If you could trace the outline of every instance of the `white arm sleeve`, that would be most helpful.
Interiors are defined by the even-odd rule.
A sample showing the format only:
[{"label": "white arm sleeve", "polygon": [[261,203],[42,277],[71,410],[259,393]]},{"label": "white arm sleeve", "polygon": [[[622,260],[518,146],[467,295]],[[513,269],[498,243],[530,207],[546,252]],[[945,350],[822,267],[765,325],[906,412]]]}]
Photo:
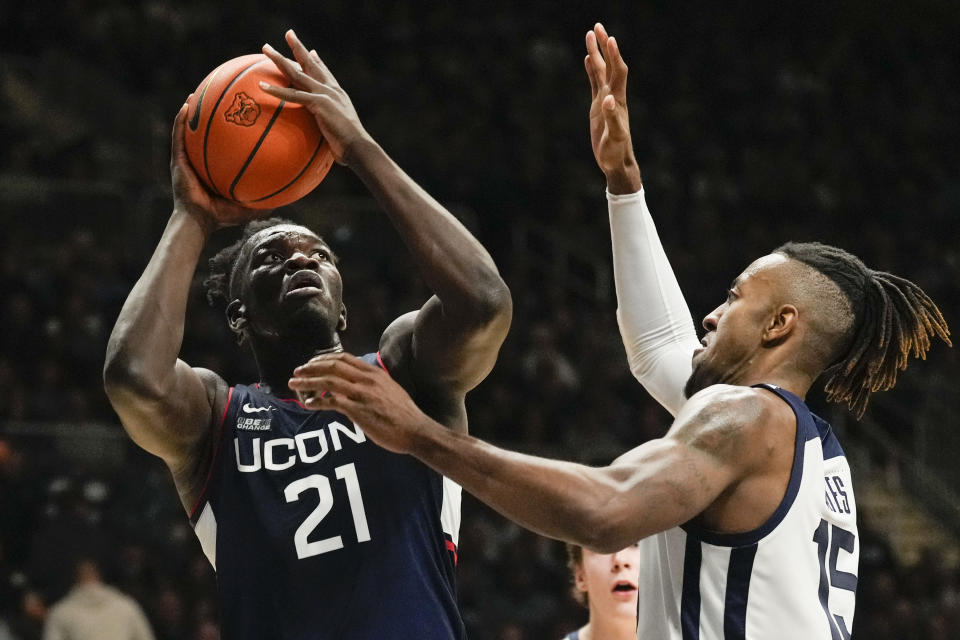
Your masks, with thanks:
[{"label": "white arm sleeve", "polygon": [[674,416],[685,402],[683,388],[692,370],[691,359],[694,350],[700,346],[691,315],[658,236],[641,188],[637,193],[625,195],[607,194],[612,242],[615,286],[618,303],[617,318],[631,371],[651,395]]}]

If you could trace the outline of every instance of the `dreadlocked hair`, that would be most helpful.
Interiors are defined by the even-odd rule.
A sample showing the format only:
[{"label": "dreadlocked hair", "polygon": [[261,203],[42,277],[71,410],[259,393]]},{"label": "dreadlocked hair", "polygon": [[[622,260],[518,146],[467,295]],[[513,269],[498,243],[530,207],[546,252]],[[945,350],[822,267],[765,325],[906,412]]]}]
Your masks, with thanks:
[{"label": "dreadlocked hair", "polygon": [[272,217],[265,219],[259,219],[250,222],[243,227],[240,238],[230,245],[222,249],[209,259],[208,263],[209,273],[203,283],[206,293],[206,299],[211,306],[225,306],[233,298],[231,291],[239,256],[243,247],[252,236],[266,229],[279,225],[296,224],[290,220],[278,217]]},{"label": "dreadlocked hair", "polygon": [[891,389],[895,384],[899,371],[906,369],[910,355],[924,359],[931,345],[931,337],[936,336],[952,347],[949,329],[940,310],[921,288],[913,282],[889,273],[870,269],[858,258],[841,249],[820,243],[790,243],[777,248],[776,252],[808,265],[834,282],[850,302],[855,317],[845,345],[840,345],[840,356],[825,369],[827,399],[832,402],[845,403],[858,419],[863,415],[872,392]]}]

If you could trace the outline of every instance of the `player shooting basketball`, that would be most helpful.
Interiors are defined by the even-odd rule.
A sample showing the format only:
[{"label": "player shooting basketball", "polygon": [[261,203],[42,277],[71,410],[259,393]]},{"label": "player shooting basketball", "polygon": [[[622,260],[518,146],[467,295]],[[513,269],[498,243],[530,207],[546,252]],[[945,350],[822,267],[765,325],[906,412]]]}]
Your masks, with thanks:
[{"label": "player shooting basketball", "polygon": [[854,494],[848,464],[831,426],[810,412],[802,398],[822,373],[830,400],[846,403],[859,417],[873,391],[891,388],[910,355],[924,356],[934,335],[949,343],[947,326],[935,304],[913,282],[869,268],[845,251],[817,243],[787,244],[752,263],[733,281],[725,301],[703,320],[706,336],[698,343],[685,303],[649,219],[629,132],[626,99],[626,66],[615,43],[598,24],[587,36],[586,66],[592,90],[591,135],[595,158],[606,176],[614,244],[621,328],[634,373],[676,417],[666,435],[627,452],[608,467],[596,468],[509,452],[434,424],[384,372],[345,354],[318,357],[297,371],[290,388],[330,391],[306,405],[317,410],[340,410],[362,425],[367,435],[392,451],[414,455],[514,521],[544,535],[608,553],[643,538],[639,598],[639,638],[737,638],[803,640],[849,638],[853,621],[859,548]]},{"label": "player shooting basketball", "polygon": [[[218,373],[179,361],[189,287],[205,243],[218,226],[249,217],[250,213],[205,191],[187,162],[183,142],[186,108],[176,118],[172,138],[173,211],[155,252],[124,305],[109,342],[104,375],[107,394],[133,441],[165,461],[207,556],[218,572],[223,639],[408,638],[446,640],[465,637],[452,586],[459,521],[459,488],[411,457],[395,455],[373,444],[340,413],[307,411],[287,384],[294,368],[318,354],[341,351],[340,336],[347,323],[340,276],[333,253],[323,240],[304,226],[272,220],[248,224],[240,240],[212,258],[208,295],[224,303],[229,328],[252,350],[260,373],[259,384],[230,386]],[[291,80],[293,88],[265,88],[283,99],[307,105],[338,160],[357,174],[385,209],[434,295],[418,310],[401,316],[383,331],[378,351],[365,357],[388,370],[435,421],[463,434],[468,427],[463,397],[491,370],[511,321],[511,297],[490,256],[460,223],[407,176],[365,132],[348,97],[315,52],[309,52],[291,31],[286,35],[296,62],[265,46],[264,51]]]}]

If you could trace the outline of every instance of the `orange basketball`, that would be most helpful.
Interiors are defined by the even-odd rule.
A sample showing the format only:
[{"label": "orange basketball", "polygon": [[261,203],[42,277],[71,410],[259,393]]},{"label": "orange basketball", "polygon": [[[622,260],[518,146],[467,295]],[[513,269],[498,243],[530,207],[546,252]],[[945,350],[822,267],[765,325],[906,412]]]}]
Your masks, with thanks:
[{"label": "orange basketball", "polygon": [[289,204],[306,195],[320,183],[332,166],[333,156],[311,113],[301,105],[281,100],[262,91],[257,84],[261,81],[278,86],[291,86],[286,76],[262,53],[236,57],[220,65],[203,80],[188,102],[186,148],[191,163],[198,175],[211,191],[251,209],[268,209]]}]

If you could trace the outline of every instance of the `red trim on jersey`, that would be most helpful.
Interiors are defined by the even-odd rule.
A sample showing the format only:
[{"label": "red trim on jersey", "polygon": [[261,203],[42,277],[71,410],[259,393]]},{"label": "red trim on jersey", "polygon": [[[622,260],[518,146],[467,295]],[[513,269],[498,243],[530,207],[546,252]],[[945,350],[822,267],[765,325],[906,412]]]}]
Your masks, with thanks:
[{"label": "red trim on jersey", "polygon": [[453,553],[454,566],[458,564],[458,556],[456,546],[452,540],[445,540],[447,550]]},{"label": "red trim on jersey", "polygon": [[221,417],[217,432],[217,440],[206,479],[201,492],[197,499],[196,503],[189,514],[189,518],[192,520],[204,497],[215,466],[215,462],[222,443],[222,432],[225,421],[234,390],[234,387],[230,386],[223,413]]},{"label": "red trim on jersey", "polygon": [[377,361],[382,368],[389,374],[390,372],[389,370],[386,366],[381,357],[379,350],[376,353],[376,357]]}]

